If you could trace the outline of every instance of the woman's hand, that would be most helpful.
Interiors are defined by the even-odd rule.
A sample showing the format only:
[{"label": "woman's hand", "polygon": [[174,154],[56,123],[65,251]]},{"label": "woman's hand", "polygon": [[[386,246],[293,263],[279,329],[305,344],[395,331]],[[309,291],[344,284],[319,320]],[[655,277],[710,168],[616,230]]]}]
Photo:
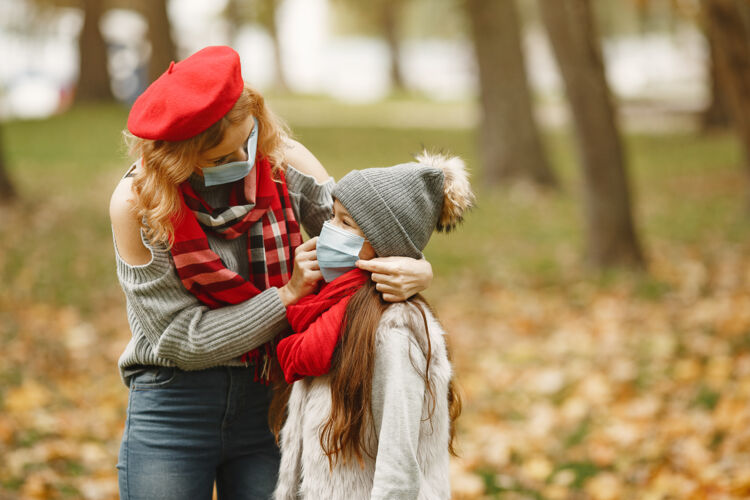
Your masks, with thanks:
[{"label": "woman's hand", "polygon": [[431,264],[426,260],[422,259],[418,260],[406,257],[386,257],[357,261],[357,267],[361,269],[372,273],[371,279],[376,283],[376,288],[382,295],[384,300],[388,302],[401,302],[422,291],[430,285],[433,277]]},{"label": "woman's hand", "polygon": [[305,296],[315,291],[322,276],[318,263],[316,255],[316,246],[318,238],[316,237],[301,244],[295,251],[294,267],[290,281],[278,290],[281,299],[285,306],[288,306],[295,303]]}]

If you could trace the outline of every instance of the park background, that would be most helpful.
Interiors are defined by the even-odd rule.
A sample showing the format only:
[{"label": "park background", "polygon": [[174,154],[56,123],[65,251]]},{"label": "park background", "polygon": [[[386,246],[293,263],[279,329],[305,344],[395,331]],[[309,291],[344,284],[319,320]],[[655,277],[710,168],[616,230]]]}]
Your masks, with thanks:
[{"label": "park background", "polygon": [[467,161],[477,194],[477,206],[456,233],[434,236],[426,252],[436,276],[427,294],[448,330],[464,405],[451,472],[454,499],[735,499],[750,497],[750,259],[749,228],[750,8],[744,0],[296,0],[4,0],[0,5],[0,464],[0,498],[116,499],[116,460],[128,395],[115,364],[130,335],[115,269],[108,210],[109,194],[131,161],[120,139],[131,100],[170,64],[209,44],[231,44],[241,53],[245,80],[263,90],[270,105],[337,179],[350,169],[403,163],[424,147],[456,153]]}]

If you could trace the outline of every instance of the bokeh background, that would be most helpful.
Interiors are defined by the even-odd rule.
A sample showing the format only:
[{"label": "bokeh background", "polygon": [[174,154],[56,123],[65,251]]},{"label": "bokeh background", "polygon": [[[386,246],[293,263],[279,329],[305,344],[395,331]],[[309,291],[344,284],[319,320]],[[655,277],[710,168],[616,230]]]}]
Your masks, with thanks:
[{"label": "bokeh background", "polygon": [[131,102],[169,64],[209,44],[230,44],[240,52],[246,81],[264,92],[269,104],[337,179],[350,169],[401,163],[425,147],[462,155],[471,170],[479,204],[456,233],[434,236],[426,252],[436,276],[427,294],[449,332],[465,410],[459,422],[458,457],[451,462],[454,499],[737,499],[750,497],[750,161],[750,3],[743,0],[219,0],[1,0],[0,15],[0,498],[116,499],[115,464],[128,396],[115,364],[130,335],[115,270],[108,210],[109,195],[131,161],[120,139]]}]

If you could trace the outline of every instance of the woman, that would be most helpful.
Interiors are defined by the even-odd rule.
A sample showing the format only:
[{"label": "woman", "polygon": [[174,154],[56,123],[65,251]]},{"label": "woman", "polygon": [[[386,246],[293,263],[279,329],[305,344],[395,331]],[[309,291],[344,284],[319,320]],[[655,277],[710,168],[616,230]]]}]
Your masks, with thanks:
[{"label": "woman", "polygon": [[[209,47],[172,66],[135,101],[128,118],[128,141],[138,160],[114,190],[110,206],[118,277],[125,294],[132,337],[118,363],[130,393],[127,418],[118,462],[120,494],[123,499],[210,499],[215,481],[220,498],[268,499],[278,476],[279,452],[267,425],[269,362],[274,338],[287,329],[286,308],[317,288],[321,274],[315,255],[316,237],[302,244],[298,222],[314,237],[331,211],[333,181],[309,151],[288,138],[282,126],[265,105],[261,95],[243,84],[238,54],[229,47]],[[429,285],[432,270],[425,261],[402,259],[371,264],[381,282],[377,285],[389,300],[401,300]]]},{"label": "woman", "polygon": [[[426,302],[418,296],[404,303],[387,305],[379,296],[364,272],[346,264],[349,255],[369,260],[377,256],[405,256],[419,258],[434,229],[449,231],[455,227],[474,200],[462,163],[458,158],[424,155],[415,163],[350,172],[334,188],[334,218],[325,224],[318,241],[319,265],[328,283],[316,295],[311,295],[286,309],[290,324],[296,333],[278,342],[278,359],[287,381],[293,383],[287,407],[288,414],[280,434],[282,462],[275,498],[279,500],[308,500],[383,499],[388,498],[433,500],[450,498],[449,461],[453,438],[453,424],[460,411],[460,402],[453,390],[451,367],[442,329]],[[276,429],[281,427],[282,413],[275,415]]]}]

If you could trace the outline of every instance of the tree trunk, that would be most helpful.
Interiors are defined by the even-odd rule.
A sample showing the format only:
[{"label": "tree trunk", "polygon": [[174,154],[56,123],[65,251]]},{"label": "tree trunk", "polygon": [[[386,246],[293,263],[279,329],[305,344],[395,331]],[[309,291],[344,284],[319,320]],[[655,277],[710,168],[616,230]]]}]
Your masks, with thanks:
[{"label": "tree trunk", "polygon": [[286,92],[289,88],[283,66],[283,59],[281,46],[278,32],[276,11],[278,0],[266,0],[267,4],[266,10],[267,12],[267,27],[272,43],[276,65],[275,78],[278,89]]},{"label": "tree trunk", "polygon": [[[750,177],[750,20],[750,5],[739,0],[703,0],[708,30],[714,38],[716,49],[716,64],[720,87],[724,89],[731,118],[745,153],[745,170]],[[747,195],[750,204],[750,188]]]},{"label": "tree trunk", "polygon": [[400,0],[381,0],[381,19],[383,31],[388,48],[390,57],[390,69],[391,81],[395,89],[401,90],[405,88],[405,83],[401,69],[400,63],[401,55],[401,48],[400,37],[398,31],[398,20],[400,17],[401,11],[399,4]]},{"label": "tree trunk", "polygon": [[227,25],[227,36],[229,45],[235,47],[237,46],[238,28],[238,21],[241,17],[241,11],[238,5],[238,0],[228,0],[225,10],[225,18]]},{"label": "tree trunk", "polygon": [[650,17],[650,6],[651,0],[635,0],[634,5],[636,10],[636,14],[639,32],[641,35],[645,35],[649,31]]},{"label": "tree trunk", "polygon": [[717,52],[717,48],[715,39],[715,35],[711,26],[706,26],[705,34],[709,49],[709,58],[708,65],[710,82],[711,100],[707,108],[703,111],[701,120],[704,130],[728,128],[731,124],[726,97],[720,83],[720,77],[717,65],[717,57],[721,57]]},{"label": "tree trunk", "polygon": [[177,60],[175,44],[171,35],[171,26],[168,15],[167,6],[167,0],[147,0],[144,4],[146,17],[148,22],[148,34],[151,47],[151,52],[149,62],[149,81],[152,82],[167,70],[171,62]]},{"label": "tree trunk", "polygon": [[101,18],[103,11],[102,0],[83,0],[84,14],[84,22],[79,38],[80,70],[76,98],[77,102],[92,101],[113,100],[108,69],[107,48],[106,44],[99,28]]},{"label": "tree trunk", "polygon": [[466,7],[473,31],[473,41],[479,73],[481,112],[479,138],[484,180],[490,185],[497,185],[505,181],[525,180],[541,186],[557,187],[557,180],[549,165],[533,113],[532,99],[526,72],[521,42],[521,32],[515,0],[467,0]]},{"label": "tree trunk", "polygon": [[587,227],[587,259],[594,265],[601,268],[614,265],[642,266],[643,261],[642,252],[635,232],[623,149],[615,121],[615,114],[611,95],[606,81],[604,67],[589,0],[540,0],[542,18],[548,32],[565,86],[574,121],[578,147],[583,166],[584,208]]},{"label": "tree trunk", "polygon": [[7,172],[7,166],[5,160],[5,152],[2,131],[0,129],[0,203],[9,203],[13,201],[17,198],[17,193]]}]

